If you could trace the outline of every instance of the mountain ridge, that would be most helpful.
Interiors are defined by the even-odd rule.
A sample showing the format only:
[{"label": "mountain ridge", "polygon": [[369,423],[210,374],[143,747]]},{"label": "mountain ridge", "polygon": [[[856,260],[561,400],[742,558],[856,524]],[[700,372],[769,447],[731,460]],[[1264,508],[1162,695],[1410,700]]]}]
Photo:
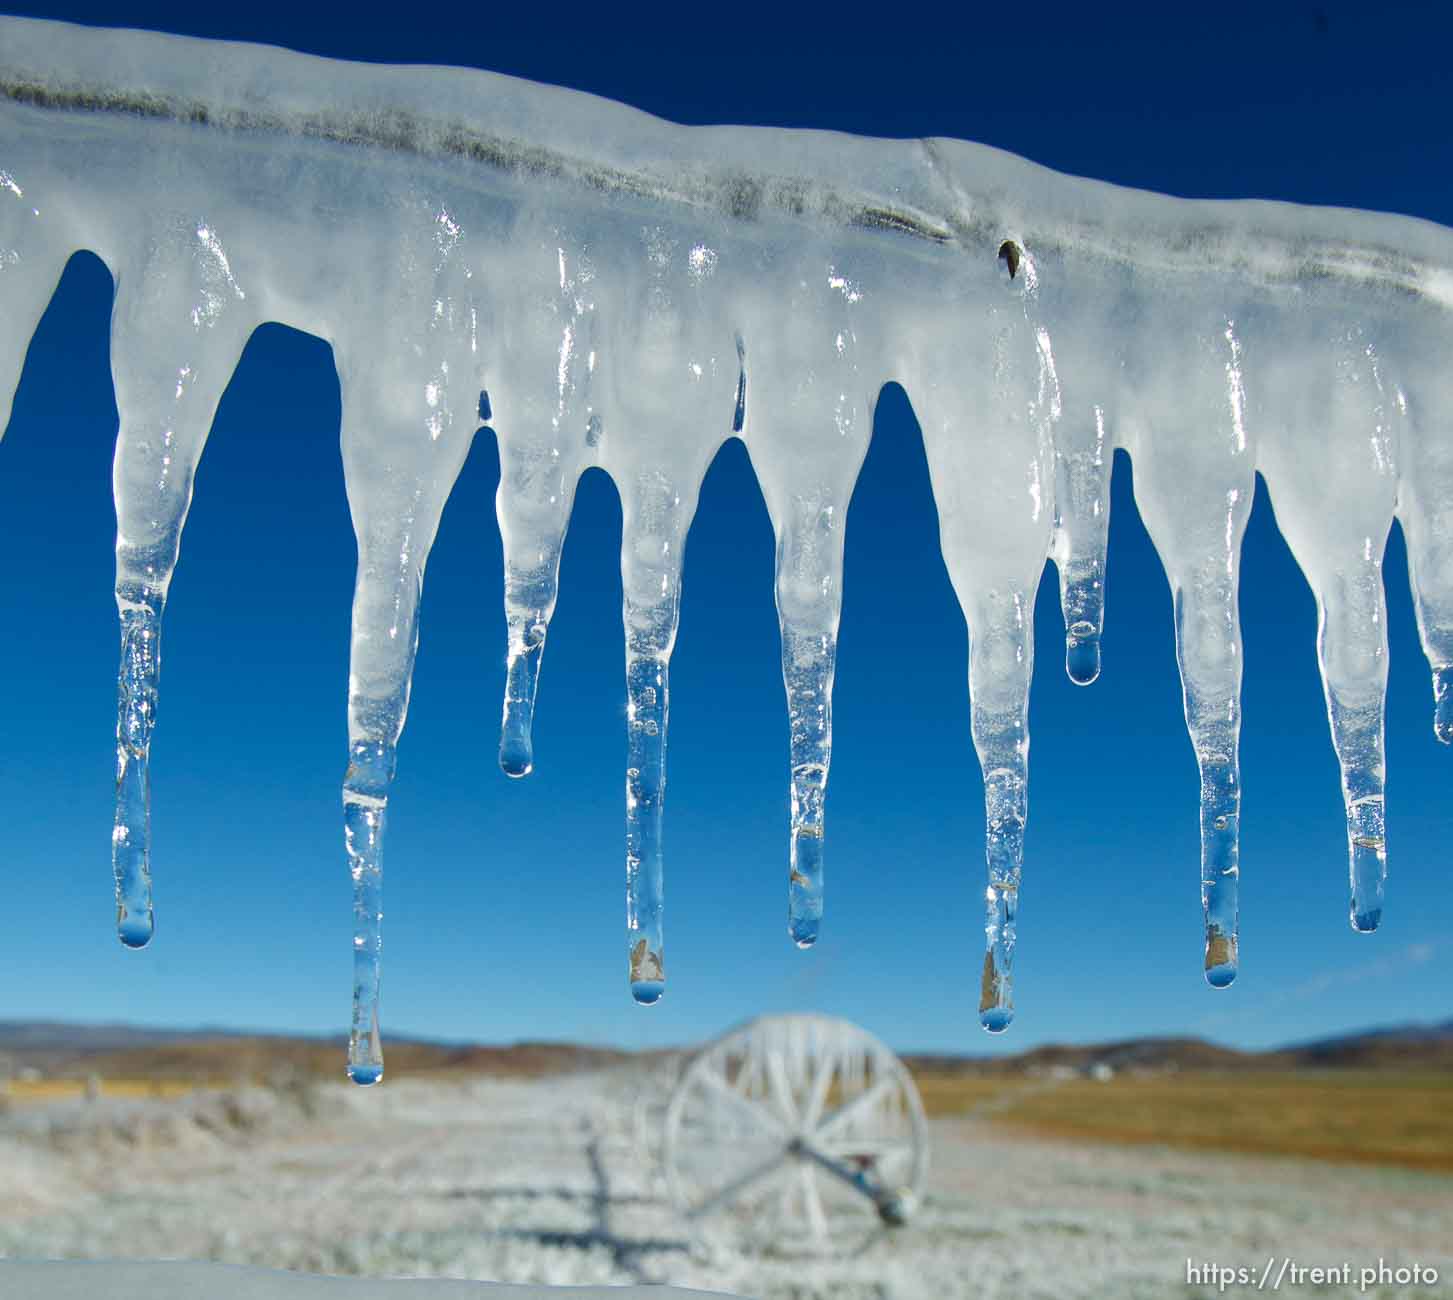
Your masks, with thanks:
[{"label": "mountain ridge", "polygon": [[[60,1077],[90,1074],[179,1078],[263,1076],[280,1071],[326,1076],[339,1072],[344,1035],[292,1035],[209,1026],[190,1028],[37,1020],[0,1020],[0,1076],[26,1069]],[[1453,1069],[1453,1021],[1374,1027],[1258,1051],[1239,1050],[1193,1036],[1153,1036],[1095,1043],[1038,1045],[1010,1057],[909,1051],[900,1055],[916,1071],[955,1074],[1032,1074],[1070,1070],[1197,1070],[1232,1071],[1357,1068]],[[536,1075],[605,1067],[694,1051],[692,1046],[641,1051],[561,1041],[526,1040],[497,1044],[444,1041],[421,1037],[391,1036],[389,1047],[391,1069],[397,1074],[444,1071]]]}]

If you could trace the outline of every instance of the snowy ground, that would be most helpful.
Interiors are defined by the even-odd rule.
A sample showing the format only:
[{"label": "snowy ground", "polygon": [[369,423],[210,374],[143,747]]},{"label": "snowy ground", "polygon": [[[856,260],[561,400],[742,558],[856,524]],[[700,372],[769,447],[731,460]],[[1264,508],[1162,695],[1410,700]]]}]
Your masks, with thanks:
[{"label": "snowy ground", "polygon": [[214,1094],[169,1102],[76,1101],[0,1114],[0,1257],[95,1259],[185,1257],[321,1273],[464,1278],[556,1284],[659,1282],[777,1300],[909,1300],[957,1297],[1188,1296],[1216,1294],[1216,1287],[1187,1286],[1187,1263],[1263,1267],[1269,1257],[1307,1266],[1414,1264],[1438,1269],[1439,1283],[1409,1289],[1281,1287],[1313,1294],[1453,1296],[1453,1177],[1282,1160],[1007,1138],[983,1121],[935,1120],[928,1199],[911,1226],[842,1260],[743,1259],[691,1240],[639,1146],[634,1113],[639,1077],[613,1073],[542,1081],[394,1082],[366,1094],[345,1084]]}]

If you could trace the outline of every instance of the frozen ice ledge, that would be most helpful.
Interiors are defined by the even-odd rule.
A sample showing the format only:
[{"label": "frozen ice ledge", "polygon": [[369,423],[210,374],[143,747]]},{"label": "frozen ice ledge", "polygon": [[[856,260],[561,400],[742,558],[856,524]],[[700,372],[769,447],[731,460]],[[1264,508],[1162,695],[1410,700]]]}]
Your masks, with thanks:
[{"label": "frozen ice ledge", "polygon": [[822,912],[824,821],[845,517],[883,383],[902,382],[923,430],[946,563],[968,624],[973,737],[985,778],[988,879],[980,1019],[991,1031],[1007,1027],[1025,822],[1033,603],[1047,557],[1059,569],[1069,676],[1087,685],[1099,671],[1112,450],[1134,456],[1136,501],[1170,579],[1188,728],[1199,762],[1206,976],[1221,987],[1236,975],[1241,647],[1237,611],[1238,553],[1258,470],[1320,608],[1319,654],[1346,805],[1352,926],[1377,927],[1385,877],[1383,710],[1387,657],[1381,559],[1394,515],[1405,530],[1440,739],[1453,739],[1453,232],[1409,218],[1260,202],[1188,202],[1062,176],[996,150],[951,140],[892,141],[788,130],[678,127],[610,102],[476,71],[349,65],[263,48],[0,18],[0,402],[13,394],[27,340],[72,252],[93,249],[116,276],[112,363],[120,420],[115,466],[121,656],[114,863],[120,936],[137,947],[152,935],[147,759],[155,714],[162,614],[202,449],[219,399],[251,331],[279,320],[332,343],[342,388],[342,452],[359,556],[353,617],[344,812],[355,899],[355,987],[350,1072],[361,1083],[381,1078],[377,1002],[384,820],[417,640],[417,601],[441,510],[483,416],[499,435],[508,650],[500,761],[513,777],[532,769],[531,717],[575,485],[585,467],[603,466],[621,492],[627,698],[626,965],[634,997],[649,1004],[664,992],[662,829],[669,663],[677,626],[683,547],[705,470],[726,438],[744,439],[777,532],[776,590],[790,726],[789,935],[803,947],[817,938]]},{"label": "frozen ice ledge", "polygon": [[380,1280],[318,1276],[185,1261],[153,1262],[124,1261],[76,1262],[0,1260],[0,1294],[33,1300],[94,1300],[99,1295],[108,1300],[228,1300],[525,1300],[529,1297],[554,1297],[558,1300],[628,1300],[633,1297],[731,1300],[722,1294],[665,1287],[571,1287],[525,1286],[442,1280]]}]

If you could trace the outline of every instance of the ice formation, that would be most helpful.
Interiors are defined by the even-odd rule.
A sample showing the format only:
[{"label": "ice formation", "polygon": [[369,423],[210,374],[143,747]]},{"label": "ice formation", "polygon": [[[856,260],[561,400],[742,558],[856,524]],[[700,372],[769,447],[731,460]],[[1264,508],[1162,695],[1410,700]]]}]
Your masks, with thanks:
[{"label": "ice formation", "polygon": [[1394,514],[1405,528],[1440,740],[1453,740],[1453,431],[1437,422],[1453,409],[1453,233],[1414,219],[1262,202],[1187,202],[1062,176],[996,150],[951,140],[886,141],[807,131],[677,127],[608,101],[475,71],[354,66],[267,49],[3,18],[0,30],[0,394],[8,405],[29,336],[71,252],[93,249],[116,276],[112,363],[120,417],[115,469],[121,657],[114,861],[121,939],[141,946],[153,930],[146,811],[162,615],[198,463],[220,395],[252,330],[275,319],[332,342],[342,389],[342,451],[359,555],[351,647],[344,816],[356,904],[352,1077],[380,1078],[377,997],[385,811],[407,705],[425,563],[445,501],[484,413],[499,434],[508,652],[500,763],[514,777],[532,768],[531,719],[576,480],[601,465],[621,492],[628,729],[626,846],[628,975],[637,1000],[652,1003],[664,989],[662,833],[670,659],[677,628],[682,554],[704,472],[726,438],[746,443],[777,533],[776,593],[790,724],[789,933],[802,946],[818,935],[844,521],[883,383],[901,381],[921,422],[948,569],[969,627],[972,733],[985,780],[988,885],[980,1019],[992,1031],[1007,1026],[1026,811],[1033,602],[1046,558],[1060,573],[1069,676],[1087,685],[1099,672],[1110,465],[1115,446],[1134,457],[1136,500],[1171,581],[1187,723],[1199,762],[1206,979],[1223,986],[1236,975],[1241,651],[1237,609],[1238,555],[1258,469],[1320,609],[1319,655],[1346,803],[1352,926],[1375,929],[1383,907],[1385,633],[1381,557]]}]

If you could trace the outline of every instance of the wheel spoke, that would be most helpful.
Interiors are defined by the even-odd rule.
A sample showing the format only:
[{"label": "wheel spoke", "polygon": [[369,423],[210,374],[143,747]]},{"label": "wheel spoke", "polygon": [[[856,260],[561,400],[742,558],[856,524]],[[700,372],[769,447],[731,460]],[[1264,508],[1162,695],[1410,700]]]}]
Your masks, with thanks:
[{"label": "wheel spoke", "polygon": [[716,1098],[724,1102],[735,1114],[755,1127],[768,1127],[777,1135],[785,1136],[787,1131],[782,1121],[765,1105],[750,1101],[739,1094],[717,1070],[706,1069],[699,1072],[697,1076]]},{"label": "wheel spoke", "polygon": [[828,1236],[828,1227],[814,1169],[808,1164],[799,1165],[798,1175],[802,1190],[805,1211],[810,1231],[815,1240],[820,1243],[826,1243]]},{"label": "wheel spoke", "polygon": [[752,1168],[725,1185],[705,1201],[689,1210],[688,1217],[694,1220],[708,1217],[740,1197],[755,1184],[761,1182],[780,1169],[789,1158],[785,1148],[769,1159]]},{"label": "wheel spoke", "polygon": [[792,1088],[786,1076],[785,1063],[781,1054],[773,1052],[767,1058],[767,1068],[771,1092],[779,1112],[779,1117],[788,1129],[794,1129],[798,1122],[798,1115]]},{"label": "wheel spoke", "polygon": [[898,1080],[891,1075],[880,1079],[869,1088],[830,1114],[815,1130],[814,1137],[820,1139],[843,1128],[857,1115],[868,1110],[898,1085]]},{"label": "wheel spoke", "polygon": [[[781,1178],[781,1188],[775,1202],[775,1208],[767,1225],[767,1235],[785,1235],[791,1231],[791,1226],[796,1222],[793,1210],[793,1194],[799,1185],[795,1167],[784,1171],[785,1176]],[[764,1197],[760,1206],[764,1210],[773,1204],[769,1198]]]},{"label": "wheel spoke", "polygon": [[803,1116],[803,1127],[809,1132],[813,1131],[820,1122],[833,1075],[837,1067],[838,1059],[837,1054],[825,1047],[814,1078],[812,1088]]}]

